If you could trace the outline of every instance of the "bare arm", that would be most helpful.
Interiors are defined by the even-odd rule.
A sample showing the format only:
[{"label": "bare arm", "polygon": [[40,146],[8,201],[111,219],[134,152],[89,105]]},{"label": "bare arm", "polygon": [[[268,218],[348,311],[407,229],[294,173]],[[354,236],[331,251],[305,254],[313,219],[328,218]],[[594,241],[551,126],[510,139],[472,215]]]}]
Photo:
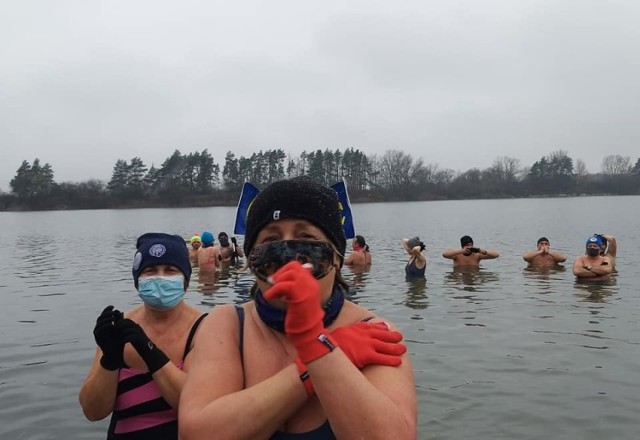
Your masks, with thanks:
[{"label": "bare arm", "polygon": [[609,257],[605,257],[600,265],[594,265],[591,267],[591,271],[597,275],[608,275],[612,273],[612,267],[610,263]]},{"label": "bare arm", "polygon": [[544,252],[540,250],[538,250],[534,251],[528,252],[523,255],[523,258],[526,262],[531,263],[535,257],[542,254]]},{"label": "bare arm", "polygon": [[592,278],[598,275],[585,267],[584,261],[582,256],[578,256],[575,260],[573,266],[573,273],[576,277],[583,278]]},{"label": "bare arm", "polygon": [[233,307],[219,306],[203,322],[197,339],[204,338],[206,344],[196,343],[192,353],[191,367],[181,396],[179,409],[180,437],[184,440],[208,439],[214,437],[222,439],[267,439],[294,414],[307,399],[307,394],[296,367],[293,363],[269,378],[247,389],[243,389],[244,374],[238,344],[238,323]]},{"label": "bare arm", "polygon": [[415,439],[417,435],[417,406],[415,397],[413,373],[409,357],[406,352],[402,359],[402,365],[395,367],[372,365],[360,371],[356,368],[339,348],[307,365],[315,389],[337,438],[346,439]]},{"label": "bare arm", "polygon": [[499,255],[498,251],[494,250],[486,250],[480,249],[479,252],[479,257],[481,260],[484,259],[494,259],[499,257]]},{"label": "bare arm", "polygon": [[111,371],[104,368],[100,365],[100,359],[102,356],[102,351],[98,348],[92,365],[79,393],[79,401],[83,412],[86,418],[91,421],[101,420],[108,416],[113,410],[116,396],[118,380],[118,370]]},{"label": "bare arm", "polygon": [[442,253],[442,257],[450,259],[454,259],[459,255],[464,253],[466,249],[461,248],[459,249],[452,249],[446,250]]},{"label": "bare arm", "polygon": [[423,268],[422,267],[427,264],[426,263],[426,257],[422,254],[421,250],[421,246],[417,246],[410,250],[411,255],[415,260],[417,263],[417,267]]},{"label": "bare arm", "polygon": [[605,235],[604,237],[607,241],[607,246],[606,255],[612,257],[612,258],[616,258],[617,250],[617,242],[614,236],[610,235]]},{"label": "bare arm", "polygon": [[354,264],[355,260],[355,253],[351,253],[344,261],[344,265],[345,265],[349,266]]}]

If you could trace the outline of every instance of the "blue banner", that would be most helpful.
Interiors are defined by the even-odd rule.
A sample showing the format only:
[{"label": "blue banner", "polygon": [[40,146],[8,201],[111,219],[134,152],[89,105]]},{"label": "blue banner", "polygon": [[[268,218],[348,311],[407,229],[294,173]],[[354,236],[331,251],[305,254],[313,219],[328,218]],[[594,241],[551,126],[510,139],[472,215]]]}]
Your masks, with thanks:
[{"label": "blue banner", "polygon": [[355,231],[354,222],[347,190],[346,183],[343,178],[343,180],[331,186],[331,188],[337,192],[339,200],[339,208],[341,212],[343,229],[347,239],[351,239],[355,237]]},{"label": "blue banner", "polygon": [[259,193],[261,191],[249,182],[245,182],[243,185],[237,208],[234,230],[234,234],[241,235],[245,235],[246,231],[246,219],[248,210],[252,202]]}]

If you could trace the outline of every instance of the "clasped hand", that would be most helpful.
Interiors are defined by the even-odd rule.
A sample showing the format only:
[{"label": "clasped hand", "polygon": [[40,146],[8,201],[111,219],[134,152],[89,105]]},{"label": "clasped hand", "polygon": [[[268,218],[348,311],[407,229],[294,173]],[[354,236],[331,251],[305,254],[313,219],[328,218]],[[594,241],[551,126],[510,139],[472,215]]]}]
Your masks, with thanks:
[{"label": "clasped hand", "polygon": [[103,352],[100,362],[105,369],[113,371],[126,366],[123,355],[125,343],[131,343],[146,364],[152,374],[170,361],[168,358],[148,337],[140,325],[129,319],[124,317],[123,313],[111,306],[106,307],[98,318],[94,330],[94,335],[96,342]]}]

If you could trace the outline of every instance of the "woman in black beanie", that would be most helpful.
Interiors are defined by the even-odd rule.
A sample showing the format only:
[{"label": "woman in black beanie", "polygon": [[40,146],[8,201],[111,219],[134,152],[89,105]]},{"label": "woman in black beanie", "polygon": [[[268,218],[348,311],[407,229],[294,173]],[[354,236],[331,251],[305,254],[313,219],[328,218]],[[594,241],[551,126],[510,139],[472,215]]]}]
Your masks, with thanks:
[{"label": "woman in black beanie", "polygon": [[216,438],[252,439],[256,438],[287,439],[377,438],[416,439],[416,401],[413,374],[406,348],[401,342],[402,336],[394,327],[372,313],[346,299],[346,288],[340,276],[346,242],[336,192],[305,177],[300,177],[274,183],[262,191],[253,202],[248,212],[244,247],[248,263],[256,278],[255,298],[241,307],[232,305],[218,306],[204,322],[193,353],[193,367],[189,372],[180,401],[180,437],[185,440]]}]

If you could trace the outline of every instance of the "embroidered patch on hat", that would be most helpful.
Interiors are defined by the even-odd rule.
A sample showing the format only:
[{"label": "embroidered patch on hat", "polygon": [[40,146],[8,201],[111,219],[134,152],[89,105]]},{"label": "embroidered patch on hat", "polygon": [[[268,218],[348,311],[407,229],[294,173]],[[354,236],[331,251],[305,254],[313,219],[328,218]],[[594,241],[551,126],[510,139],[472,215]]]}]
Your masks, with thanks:
[{"label": "embroidered patch on hat", "polygon": [[153,256],[158,258],[165,254],[166,250],[165,246],[161,244],[155,244],[149,248],[149,255]]},{"label": "embroidered patch on hat", "polygon": [[133,270],[136,271],[138,270],[142,262],[142,255],[140,252],[136,252],[133,263]]},{"label": "embroidered patch on hat", "polygon": [[277,210],[273,212],[273,220],[279,220],[280,218],[281,211],[279,210]]}]

